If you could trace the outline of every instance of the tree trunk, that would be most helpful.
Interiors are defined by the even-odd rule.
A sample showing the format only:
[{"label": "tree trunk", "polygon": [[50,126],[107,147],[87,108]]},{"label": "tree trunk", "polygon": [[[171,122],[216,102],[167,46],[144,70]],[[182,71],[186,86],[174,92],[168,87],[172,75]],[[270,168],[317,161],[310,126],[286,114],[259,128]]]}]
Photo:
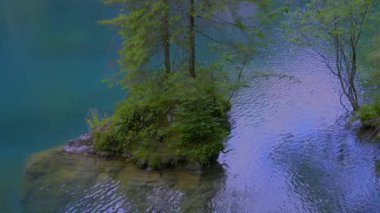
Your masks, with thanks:
[{"label": "tree trunk", "polygon": [[195,20],[194,16],[195,11],[194,0],[189,0],[189,73],[192,78],[194,78],[196,77],[195,68]]},{"label": "tree trunk", "polygon": [[164,50],[164,57],[165,73],[168,74],[171,72],[170,52],[170,34],[169,17],[170,9],[169,0],[163,0],[165,7],[163,14],[163,18],[162,34],[162,38]]},{"label": "tree trunk", "polygon": [[355,85],[356,80],[357,64],[356,48],[353,43],[352,46],[352,64],[350,76],[349,83],[350,81],[350,86],[352,99],[351,104],[353,108],[354,111],[358,111],[360,108],[359,102],[358,100],[358,96],[356,88],[356,83]]}]

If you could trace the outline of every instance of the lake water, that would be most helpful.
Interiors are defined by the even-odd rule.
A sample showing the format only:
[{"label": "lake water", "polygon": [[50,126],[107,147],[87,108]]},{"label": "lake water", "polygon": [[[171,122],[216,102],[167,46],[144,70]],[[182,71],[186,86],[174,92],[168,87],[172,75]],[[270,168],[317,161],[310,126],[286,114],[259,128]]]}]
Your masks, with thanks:
[{"label": "lake water", "polygon": [[102,5],[101,1],[85,0],[15,0],[0,0],[0,7],[0,113],[0,172],[0,212],[11,212],[18,208],[22,171],[27,156],[35,152],[57,145],[86,131],[85,117],[90,108],[96,108],[102,111],[111,111],[118,100],[124,96],[118,89],[110,90],[101,81],[117,68],[117,38],[110,30],[98,25],[96,21],[105,18],[111,17],[115,11]]},{"label": "lake water", "polygon": [[[77,183],[85,190],[76,192],[77,200],[63,200],[51,202],[59,198],[44,196],[46,200],[38,201],[38,194],[29,199],[28,208],[35,203],[49,205],[54,203],[53,208],[68,212],[85,207],[113,210],[119,205],[118,201],[136,199],[135,203],[124,202],[127,206],[152,210],[161,205],[172,211],[192,210],[192,203],[208,203],[198,211],[235,212],[377,212],[380,207],[380,145],[358,139],[356,129],[347,123],[345,112],[340,104],[337,83],[316,55],[307,50],[295,47],[278,38],[267,50],[261,53],[255,61],[253,69],[246,72],[247,80],[257,71],[268,71],[293,77],[254,78],[248,80],[250,87],[242,90],[235,98],[233,108],[230,115],[233,128],[227,144],[228,153],[218,157],[221,167],[204,174],[199,181],[192,181],[197,185],[183,196],[180,192],[161,187],[151,187],[152,183],[164,183],[179,190],[178,184],[180,177],[192,178],[182,174],[163,173],[163,177],[127,169],[128,173],[121,173],[107,179],[88,177]],[[87,130],[84,117],[90,108],[97,108],[102,111],[110,112],[123,95],[120,91],[107,89],[100,81],[116,69],[117,38],[108,30],[96,24],[97,20],[111,16],[116,11],[103,7],[100,2],[90,0],[64,1],[37,0],[32,3],[25,0],[12,1],[2,0],[0,4],[0,45],[1,71],[0,88],[1,97],[0,108],[0,141],[2,146],[0,157],[2,174],[0,178],[0,208],[6,212],[21,211],[20,198],[22,171],[27,155],[59,145]],[[128,192],[123,193],[121,185],[129,172],[143,178],[138,183],[128,180]],[[98,206],[105,202],[117,206]],[[161,197],[172,202],[166,205]],[[128,211],[134,208],[124,208]]]}]

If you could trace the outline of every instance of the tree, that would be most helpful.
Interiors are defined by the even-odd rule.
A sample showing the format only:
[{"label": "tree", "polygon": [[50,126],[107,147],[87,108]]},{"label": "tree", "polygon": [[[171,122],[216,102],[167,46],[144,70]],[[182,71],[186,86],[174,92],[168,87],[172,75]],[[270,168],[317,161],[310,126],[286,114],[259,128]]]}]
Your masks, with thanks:
[{"label": "tree", "polygon": [[190,54],[189,61],[189,72],[190,76],[194,78],[196,77],[195,68],[195,5],[194,0],[189,0],[189,43],[189,50]]},{"label": "tree", "polygon": [[164,58],[165,70],[166,74],[169,74],[171,71],[170,52],[170,45],[171,39],[169,19],[170,19],[170,7],[169,0],[163,0],[163,4],[164,8],[163,7],[162,22],[162,40],[164,48]]},{"label": "tree", "polygon": [[[189,0],[184,2],[165,0],[152,1],[148,0],[105,0],[105,4],[116,4],[122,7],[121,13],[116,18],[100,21],[101,24],[114,26],[119,29],[119,33],[123,40],[123,44],[120,53],[121,72],[117,74],[122,86],[131,90],[136,82],[140,84],[142,79],[147,78],[153,71],[163,70],[167,73],[187,70],[190,77],[195,78],[197,74],[197,69],[205,69],[222,63],[224,68],[228,63],[235,65],[244,64],[237,68],[238,76],[242,76],[242,67],[246,67],[255,53],[258,45],[257,39],[263,39],[263,29],[266,23],[275,19],[279,11],[272,11],[271,0],[206,0],[202,1],[196,0]],[[200,51],[209,53],[208,59],[204,60],[197,56]],[[242,7],[250,8],[250,12],[241,13]]]},{"label": "tree", "polygon": [[[103,119],[95,114],[89,121],[97,150],[106,151],[112,154],[126,156],[142,166],[148,166],[159,169],[168,166],[174,166],[182,162],[197,162],[205,166],[214,160],[224,148],[224,141],[230,130],[227,112],[231,109],[230,102],[233,93],[239,87],[230,81],[232,74],[223,72],[228,68],[242,61],[243,65],[238,70],[238,82],[242,77],[244,68],[254,54],[255,40],[261,36],[260,14],[268,5],[269,1],[217,0],[195,0],[181,1],[159,0],[106,0],[107,4],[120,4],[124,10],[115,18],[100,23],[117,27],[123,43],[120,53],[121,70],[118,74],[120,84],[128,90],[128,98],[119,104],[112,116]],[[252,7],[252,13],[243,14],[239,13],[241,3]]]},{"label": "tree", "polygon": [[358,77],[360,54],[361,48],[363,44],[365,31],[372,23],[373,17],[375,16],[373,8],[376,1],[372,0],[312,0],[303,7],[292,13],[290,28],[293,28],[291,35],[292,40],[299,44],[310,47],[321,57],[333,75],[337,77],[341,88],[341,101],[343,96],[348,100],[351,110],[356,111],[360,109],[360,98],[358,92]]},{"label": "tree", "polygon": [[119,34],[123,41],[122,48],[120,51],[120,60],[121,70],[118,74],[118,78],[119,82],[124,88],[133,89],[134,85],[139,84],[150,74],[152,65],[155,61],[153,60],[155,56],[163,58],[163,69],[166,74],[171,73],[171,58],[170,54],[171,44],[171,33],[170,28],[171,22],[170,11],[171,5],[169,0],[150,1],[146,0],[136,1],[138,0],[106,0],[105,4],[119,4],[122,8],[122,13],[113,19],[100,21],[100,24],[113,26],[119,28]]}]

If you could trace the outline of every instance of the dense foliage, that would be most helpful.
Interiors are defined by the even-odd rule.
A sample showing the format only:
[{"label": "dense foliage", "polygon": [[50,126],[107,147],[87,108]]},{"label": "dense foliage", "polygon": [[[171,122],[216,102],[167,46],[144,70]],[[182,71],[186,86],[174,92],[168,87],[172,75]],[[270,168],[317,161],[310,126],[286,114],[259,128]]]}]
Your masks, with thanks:
[{"label": "dense foliage", "polygon": [[221,92],[209,78],[190,79],[173,73],[163,82],[153,80],[145,85],[143,90],[138,94],[132,96],[118,106],[115,113],[109,118],[102,119],[95,113],[89,122],[92,128],[97,150],[102,150],[131,159],[139,165],[143,167],[147,166],[158,169],[176,165],[183,162],[192,163],[198,162],[205,166],[215,160],[220,151],[224,149],[224,141],[229,132],[229,124],[227,116],[230,106],[225,96],[220,96]]}]

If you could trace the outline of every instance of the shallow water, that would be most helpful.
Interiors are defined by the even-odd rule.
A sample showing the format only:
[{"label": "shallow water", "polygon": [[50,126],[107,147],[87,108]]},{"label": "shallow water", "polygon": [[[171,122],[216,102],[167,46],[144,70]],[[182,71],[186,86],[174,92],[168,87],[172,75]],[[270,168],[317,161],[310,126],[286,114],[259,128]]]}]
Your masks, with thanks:
[{"label": "shallow water", "polygon": [[[361,140],[357,135],[355,128],[347,124],[345,112],[340,104],[337,83],[317,57],[307,50],[293,47],[285,41],[276,41],[256,59],[254,69],[246,72],[248,80],[257,71],[269,71],[293,77],[252,78],[249,82],[250,87],[243,90],[235,97],[233,108],[230,115],[233,128],[227,144],[228,153],[220,156],[219,161],[222,167],[214,169],[201,176],[172,172],[160,174],[136,170],[129,166],[116,166],[116,170],[103,171],[101,166],[88,166],[86,161],[77,165],[89,169],[76,176],[71,176],[63,170],[52,167],[60,176],[55,179],[47,171],[26,176],[35,180],[35,187],[43,185],[46,177],[51,181],[57,181],[53,188],[46,187],[33,190],[34,194],[22,194],[25,199],[22,203],[26,212],[49,206],[53,209],[65,212],[84,212],[84,210],[121,211],[183,211],[250,212],[377,212],[380,207],[380,145]],[[110,32],[95,24],[96,20],[110,15],[113,11],[104,9],[100,3],[92,1],[55,1],[39,0],[32,3],[25,1],[0,1],[0,27],[1,58],[5,59],[0,71],[3,76],[0,80],[1,96],[0,121],[1,161],[10,163],[0,165],[0,169],[7,172],[0,177],[0,206],[7,211],[18,211],[21,207],[20,200],[22,164],[31,153],[58,145],[86,130],[84,118],[89,108],[95,107],[108,112],[122,95],[115,90],[108,90],[99,82],[113,67],[115,43]],[[65,175],[74,182],[66,183],[59,182]],[[54,193],[68,192],[66,196],[54,197]],[[63,163],[70,166],[72,159],[63,158]],[[25,14],[31,17],[26,20],[22,19]],[[65,6],[75,4],[79,7]]]}]

